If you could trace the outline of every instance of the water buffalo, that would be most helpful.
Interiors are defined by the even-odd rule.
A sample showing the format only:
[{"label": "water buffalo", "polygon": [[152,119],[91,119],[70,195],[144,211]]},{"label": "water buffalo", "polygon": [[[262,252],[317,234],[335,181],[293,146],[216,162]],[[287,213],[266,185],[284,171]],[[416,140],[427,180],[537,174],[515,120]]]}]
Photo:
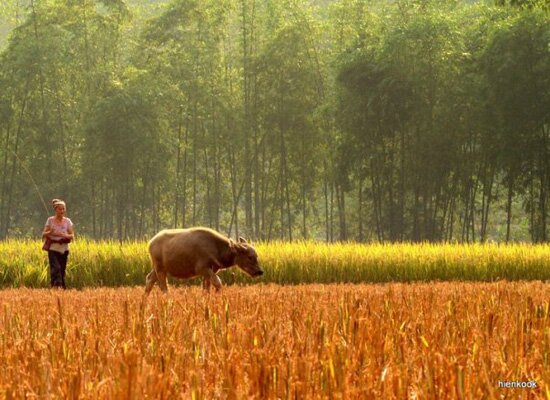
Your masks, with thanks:
[{"label": "water buffalo", "polygon": [[254,248],[241,237],[237,243],[213,230],[201,227],[185,229],[169,229],[160,231],[150,241],[148,246],[153,268],[146,278],[146,295],[152,290],[153,286],[157,282],[163,292],[167,292],[167,274],[179,278],[185,279],[202,275],[205,288],[209,288],[211,283],[218,291],[222,284],[220,279],[216,274],[218,270],[227,268],[236,265],[253,277],[259,276],[264,273],[259,267],[257,254]]}]

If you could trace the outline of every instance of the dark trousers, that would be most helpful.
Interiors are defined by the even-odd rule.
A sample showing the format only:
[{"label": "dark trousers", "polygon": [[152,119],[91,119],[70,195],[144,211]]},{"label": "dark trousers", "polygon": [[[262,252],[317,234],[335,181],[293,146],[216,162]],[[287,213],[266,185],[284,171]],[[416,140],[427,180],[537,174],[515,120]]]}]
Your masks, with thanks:
[{"label": "dark trousers", "polygon": [[68,256],[69,252],[61,253],[54,251],[49,250],[48,253],[48,257],[50,269],[51,287],[60,287],[64,289],[66,288],[65,279],[66,268]]}]

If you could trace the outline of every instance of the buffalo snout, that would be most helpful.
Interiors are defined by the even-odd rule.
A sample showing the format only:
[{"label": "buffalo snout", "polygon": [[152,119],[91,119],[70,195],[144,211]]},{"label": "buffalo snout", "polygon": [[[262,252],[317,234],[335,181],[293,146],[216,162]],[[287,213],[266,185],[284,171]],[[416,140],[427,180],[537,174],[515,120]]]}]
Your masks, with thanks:
[{"label": "buffalo snout", "polygon": [[239,263],[241,264],[237,264],[242,270],[252,277],[257,277],[263,275],[263,271],[256,265],[252,265],[245,263]]},{"label": "buffalo snout", "polygon": [[242,270],[252,277],[257,277],[263,275],[263,271],[260,269],[258,257],[256,252],[254,248],[248,243],[241,238],[239,243],[235,247],[237,251],[235,262]]}]

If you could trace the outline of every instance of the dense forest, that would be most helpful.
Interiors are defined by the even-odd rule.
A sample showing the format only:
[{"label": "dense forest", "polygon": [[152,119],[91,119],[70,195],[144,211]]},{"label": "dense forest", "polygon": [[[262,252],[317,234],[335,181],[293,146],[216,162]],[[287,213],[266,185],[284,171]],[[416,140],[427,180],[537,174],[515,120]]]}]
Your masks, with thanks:
[{"label": "dense forest", "polygon": [[517,240],[548,241],[548,213],[550,194],[550,12],[547,1],[499,1],[489,4],[442,0],[339,0],[331,1],[281,0],[177,0],[159,3],[112,0],[3,0],[2,17],[14,26],[4,41],[0,56],[0,238],[39,235],[47,216],[53,212],[48,202],[56,196],[65,199],[77,233],[93,238],[142,239],[165,227],[209,226],[231,235],[241,235],[259,240],[456,241]]}]

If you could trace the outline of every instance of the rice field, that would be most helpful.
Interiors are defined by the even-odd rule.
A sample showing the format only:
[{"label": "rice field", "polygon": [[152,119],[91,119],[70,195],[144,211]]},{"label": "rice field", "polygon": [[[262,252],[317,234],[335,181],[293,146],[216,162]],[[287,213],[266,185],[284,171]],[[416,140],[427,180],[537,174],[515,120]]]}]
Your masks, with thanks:
[{"label": "rice field", "polygon": [[[271,242],[256,244],[260,263],[265,272],[261,278],[253,280],[235,269],[221,274],[222,280],[227,284],[272,283],[278,284],[419,282],[434,281],[480,281],[489,282],[501,280],[517,281],[522,280],[550,281],[550,244],[513,244],[509,245],[487,244],[369,244],[343,243],[329,244],[309,242]],[[67,274],[68,285],[73,288],[144,285],[144,276],[151,270],[145,242],[96,242],[80,238],[72,244]],[[49,284],[46,254],[42,251],[40,242],[31,240],[0,241],[0,287],[23,287],[46,288]],[[171,283],[196,285],[196,281]]]},{"label": "rice field", "polygon": [[[149,399],[264,399],[295,398],[363,399],[367,398],[410,399],[439,398],[448,399],[517,398],[550,400],[550,245],[379,244],[259,243],[256,247],[265,275],[256,280],[235,269],[221,273],[225,286],[220,293],[203,292],[197,280],[171,282],[170,294],[164,296],[156,287],[148,298],[143,296],[144,277],[151,270],[145,242],[97,242],[81,239],[72,244],[67,274],[70,291],[50,291],[46,255],[38,241],[14,240],[0,242],[0,318],[0,398]],[[524,388],[505,388],[506,384],[529,386]]]},{"label": "rice field", "polygon": [[[197,286],[173,287],[165,297],[157,288],[145,299],[142,288],[107,288],[59,291],[44,289],[7,289],[0,291],[0,398],[159,399],[284,399],[288,398],[335,399],[482,399],[512,398],[550,399],[550,284],[541,282],[499,282],[490,283],[441,282],[437,283],[391,284],[278,285],[270,284],[224,287],[220,293],[207,293]],[[498,386],[518,380],[533,388],[514,389]]]}]

